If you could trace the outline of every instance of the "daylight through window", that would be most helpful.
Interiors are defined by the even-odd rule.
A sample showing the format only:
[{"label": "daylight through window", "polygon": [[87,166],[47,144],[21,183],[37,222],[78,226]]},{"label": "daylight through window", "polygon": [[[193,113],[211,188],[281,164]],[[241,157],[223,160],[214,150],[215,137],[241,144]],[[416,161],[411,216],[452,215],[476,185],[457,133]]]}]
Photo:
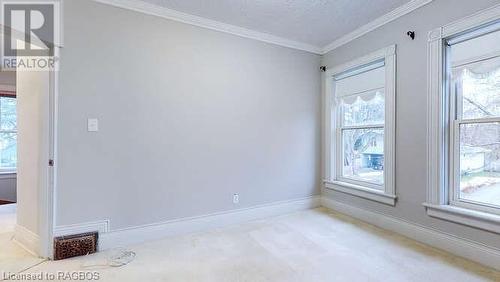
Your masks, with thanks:
[{"label": "daylight through window", "polygon": [[451,43],[448,49],[450,59],[448,64],[451,75],[451,118],[454,126],[451,128],[452,144],[454,152],[451,157],[451,165],[455,174],[452,181],[451,201],[457,203],[500,207],[500,45],[500,31],[491,33],[465,40],[461,40],[457,43]]},{"label": "daylight through window", "polygon": [[348,182],[359,182],[373,184],[372,188],[381,189],[384,182],[384,155],[385,83],[385,70],[384,61],[381,61],[335,76],[335,96],[338,107],[338,145],[341,143],[338,162],[338,178]]},{"label": "daylight through window", "polygon": [[16,98],[11,96],[0,96],[0,172],[15,172],[17,165],[17,125],[16,102]]}]

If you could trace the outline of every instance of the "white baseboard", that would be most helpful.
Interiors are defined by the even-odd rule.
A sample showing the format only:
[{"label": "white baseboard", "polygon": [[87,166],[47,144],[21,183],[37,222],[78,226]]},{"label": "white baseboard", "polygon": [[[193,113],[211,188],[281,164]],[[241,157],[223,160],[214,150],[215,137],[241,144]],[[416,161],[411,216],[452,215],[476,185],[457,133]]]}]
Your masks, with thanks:
[{"label": "white baseboard", "polygon": [[104,220],[100,221],[78,224],[59,226],[55,227],[54,232],[54,237],[80,234],[90,232],[97,232],[100,234],[104,233],[109,232],[109,220]]},{"label": "white baseboard", "polygon": [[[222,212],[200,216],[185,218],[119,230],[115,230],[107,232],[103,232],[99,234],[99,250],[103,250],[125,246],[163,238],[169,236],[186,234],[206,230],[213,228],[222,227],[259,219],[286,214],[291,212],[309,209],[319,207],[321,203],[321,196],[314,196],[290,201],[283,201],[247,208]],[[73,230],[83,230],[77,228],[73,225]]]},{"label": "white baseboard", "polygon": [[483,244],[449,234],[443,232],[389,216],[384,214],[366,210],[333,200],[326,197],[322,197],[321,202],[322,206],[339,212],[374,225],[384,229],[392,231],[436,248],[441,249],[453,254],[490,267],[500,270],[500,250]]},{"label": "white baseboard", "polygon": [[40,239],[38,235],[29,230],[22,226],[16,224],[15,227],[14,232],[14,236],[13,241],[19,245],[24,249],[30,253],[36,256],[39,256]]}]

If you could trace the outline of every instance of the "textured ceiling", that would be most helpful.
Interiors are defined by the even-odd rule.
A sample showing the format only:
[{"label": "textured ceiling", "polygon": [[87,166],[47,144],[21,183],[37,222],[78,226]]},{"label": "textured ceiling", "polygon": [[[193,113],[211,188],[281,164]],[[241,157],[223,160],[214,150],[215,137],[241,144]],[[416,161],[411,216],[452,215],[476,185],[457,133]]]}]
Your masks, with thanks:
[{"label": "textured ceiling", "polygon": [[147,2],[182,12],[254,30],[321,47],[325,46],[338,38],[410,1],[408,0],[142,0]]}]

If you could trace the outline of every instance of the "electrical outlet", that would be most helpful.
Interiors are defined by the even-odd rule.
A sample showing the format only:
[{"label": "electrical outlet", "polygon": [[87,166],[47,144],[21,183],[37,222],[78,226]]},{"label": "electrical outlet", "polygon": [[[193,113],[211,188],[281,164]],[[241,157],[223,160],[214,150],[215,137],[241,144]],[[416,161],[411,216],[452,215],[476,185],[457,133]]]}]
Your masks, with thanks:
[{"label": "electrical outlet", "polygon": [[234,204],[238,204],[239,202],[239,194],[234,194],[233,197],[233,202]]}]

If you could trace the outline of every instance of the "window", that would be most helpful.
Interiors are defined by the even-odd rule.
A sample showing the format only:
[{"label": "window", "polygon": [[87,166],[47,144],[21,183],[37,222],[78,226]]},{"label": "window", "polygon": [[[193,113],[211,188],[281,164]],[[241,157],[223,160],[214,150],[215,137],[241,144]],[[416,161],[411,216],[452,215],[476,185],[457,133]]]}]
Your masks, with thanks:
[{"label": "window", "polygon": [[429,158],[427,211],[429,215],[500,233],[500,7],[486,12],[442,28],[432,33],[430,39],[429,100]]},{"label": "window", "polygon": [[0,172],[15,172],[17,165],[17,125],[16,102],[15,94],[9,93],[0,93]]},{"label": "window", "polygon": [[326,131],[332,132],[325,144],[331,144],[327,150],[328,160],[325,184],[327,188],[393,205],[395,203],[393,163],[394,153],[394,109],[395,75],[395,46],[391,46],[347,64],[328,71],[326,77],[328,109],[329,115],[326,122],[328,126]]},{"label": "window", "polygon": [[375,189],[381,190],[384,182],[383,176],[384,166],[384,111],[385,67],[383,61],[366,66],[361,70],[354,70],[334,77],[334,83],[335,87],[334,94],[339,113],[338,128],[338,144],[342,144],[338,160],[339,171],[337,175],[338,179],[356,184],[365,184]]},{"label": "window", "polygon": [[451,120],[454,125],[452,129],[452,146],[456,149],[452,157],[454,177],[451,202],[458,205],[484,207],[493,207],[500,208],[500,43],[500,30],[491,33],[457,42],[450,40],[446,51],[449,59],[446,65],[451,75],[451,93],[450,106]]}]

